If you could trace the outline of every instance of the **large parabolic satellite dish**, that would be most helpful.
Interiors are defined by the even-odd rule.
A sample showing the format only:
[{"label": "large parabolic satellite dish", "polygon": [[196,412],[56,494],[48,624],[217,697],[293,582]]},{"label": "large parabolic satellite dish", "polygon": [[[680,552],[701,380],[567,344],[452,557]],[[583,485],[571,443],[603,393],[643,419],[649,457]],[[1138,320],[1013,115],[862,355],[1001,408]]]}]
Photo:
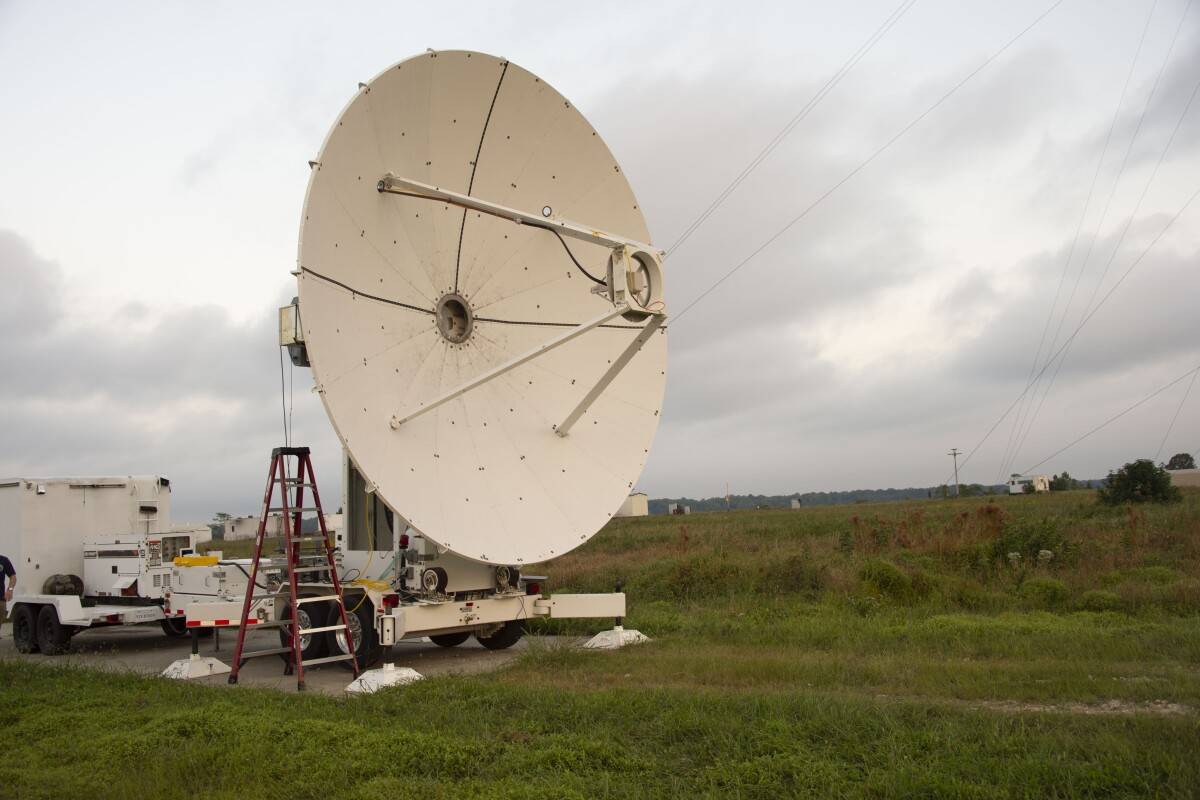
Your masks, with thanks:
[{"label": "large parabolic satellite dish", "polygon": [[493,564],[528,564],[561,555],[584,542],[604,525],[631,490],[644,465],[657,426],[665,384],[666,346],[660,252],[652,249],[643,215],[623,172],[598,134],[572,104],[540,78],[503,59],[471,51],[426,52],[395,65],[362,86],[334,124],[313,167],[301,229],[298,278],[302,329],[317,389],[339,436],[370,488],[424,536],[465,557]]}]

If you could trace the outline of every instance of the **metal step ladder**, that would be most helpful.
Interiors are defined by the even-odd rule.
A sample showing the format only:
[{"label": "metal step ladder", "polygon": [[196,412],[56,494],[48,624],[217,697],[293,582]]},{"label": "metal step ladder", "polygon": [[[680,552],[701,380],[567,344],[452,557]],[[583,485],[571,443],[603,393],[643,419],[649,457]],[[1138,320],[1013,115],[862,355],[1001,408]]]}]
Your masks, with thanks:
[{"label": "metal step ladder", "polygon": [[[284,675],[296,674],[298,690],[305,690],[304,667],[339,661],[350,661],[355,678],[360,674],[353,646],[350,653],[303,660],[301,637],[343,630],[347,644],[352,644],[342,588],[324,516],[308,447],[280,447],[274,449],[256,539],[252,566],[241,613],[229,684],[237,684],[240,668],[252,657],[291,654],[285,661]],[[285,581],[276,593],[256,593],[263,549],[269,518],[273,512],[281,515],[281,536],[286,556]],[[244,650],[247,628],[282,627],[289,629],[289,645],[259,650]],[[312,628],[300,628],[300,606],[316,602],[332,603],[337,607],[336,623]],[[254,601],[274,598],[276,602],[287,601],[291,616],[253,625],[248,624]],[[313,596],[300,596],[298,574],[327,571],[334,592]],[[302,533],[302,518],[305,513],[315,513],[320,533]],[[317,550],[305,552],[301,548],[307,543],[317,543]],[[305,489],[311,489],[311,506],[305,506]],[[295,458],[295,471],[289,476],[289,458]],[[272,505],[277,486],[279,490],[279,506]]]}]

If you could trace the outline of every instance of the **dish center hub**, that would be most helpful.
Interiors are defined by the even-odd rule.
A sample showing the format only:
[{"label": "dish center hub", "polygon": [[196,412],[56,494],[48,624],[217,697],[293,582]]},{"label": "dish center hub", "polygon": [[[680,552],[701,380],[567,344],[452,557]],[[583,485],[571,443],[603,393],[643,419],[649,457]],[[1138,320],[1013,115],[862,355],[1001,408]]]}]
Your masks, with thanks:
[{"label": "dish center hub", "polygon": [[468,340],[473,330],[473,314],[469,304],[463,296],[457,293],[449,293],[442,296],[439,300],[436,307],[436,318],[439,331],[444,338],[451,343],[460,344]]}]

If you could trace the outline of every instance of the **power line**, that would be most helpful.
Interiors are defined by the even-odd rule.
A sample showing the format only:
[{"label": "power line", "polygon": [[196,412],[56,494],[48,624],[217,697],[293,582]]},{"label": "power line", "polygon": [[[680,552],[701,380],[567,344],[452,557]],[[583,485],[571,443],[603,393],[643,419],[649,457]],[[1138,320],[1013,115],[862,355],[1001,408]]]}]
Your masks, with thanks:
[{"label": "power line", "polygon": [[[1157,3],[1155,0],[1144,24],[1120,93],[1087,194],[1082,212],[1064,263],[1061,276],[1033,359],[1027,380],[1031,380],[1037,368],[1058,303],[1094,194],[1131,82],[1146,39]],[[1029,403],[1020,405],[1004,451],[997,475],[997,482],[1015,459],[1023,441],[1021,434],[1024,411],[1027,407],[1032,409],[1033,401],[1032,396]],[[1086,257],[1064,308],[1049,347],[1052,351],[1057,342],[1079,284],[1086,262]]]},{"label": "power line", "polygon": [[673,315],[675,325],[691,309],[793,227],[841,187],[870,164],[910,130],[922,121],[972,79],[998,58],[1060,5],[1065,0],[1056,0],[1049,7],[1003,46],[933,103],[857,166],[750,253],[681,310]]},{"label": "power line", "polygon": [[1153,392],[1117,414],[1113,416],[1065,446],[1028,468],[1023,474],[1028,474],[1048,461],[1054,458],[1135,409],[1152,399],[1189,376],[1195,377],[1196,373],[1200,371],[1199,364]]},{"label": "power line", "polygon": [[1049,367],[1076,337],[1091,318],[1096,314],[1192,203],[1200,196],[1200,189],[1197,189],[1175,213],[1090,312],[1083,318],[1060,348],[1048,358],[1041,370],[992,425],[980,440],[967,454],[961,466],[965,466],[973,456],[1036,383]]},{"label": "power line", "polygon": [[290,438],[288,425],[287,396],[285,382],[285,374],[283,358],[283,348],[279,346],[279,370],[280,378],[282,419],[284,439],[284,445],[288,447]]},{"label": "power line", "polygon": [[1192,377],[1168,426],[1154,458],[1158,460],[1164,448],[1178,418],[1182,409],[1186,403],[1192,388],[1196,381],[1197,373],[1193,373]]},{"label": "power line", "polygon": [[947,454],[953,456],[954,462],[955,497],[960,496],[960,487],[958,475],[957,458],[960,452],[957,448],[952,448],[952,450]]},{"label": "power line", "polygon": [[[1195,85],[1189,98],[1176,122],[1175,126],[1154,167],[1149,178],[1125,227],[1105,269],[1106,274],[1116,254],[1128,231],[1133,218],[1140,208],[1150,186],[1157,174],[1178,132],[1200,89],[1200,80]],[[1059,362],[1043,394],[1033,417],[1035,420],[1056,380],[1066,356]],[[1018,450],[1022,447],[1032,428],[1033,421],[1031,420],[1023,435]],[[1088,306],[1092,305],[1090,298]]]},{"label": "power line", "polygon": [[[1162,63],[1157,73],[1126,149],[1116,178],[1080,271],[1081,278],[1099,234],[1135,143],[1141,131],[1144,120],[1152,102],[1193,2],[1189,0],[1180,18]],[[1129,215],[1084,308],[1086,314],[1100,289],[1153,182],[1195,97],[1195,91],[1186,103],[1172,132],[1164,146],[1153,170],[1145,183],[1134,208]],[[1070,352],[1069,347],[1054,370],[1012,457],[1013,462],[1017,458]],[[1064,318],[1069,309],[1064,307]]]},{"label": "power line", "polygon": [[666,249],[668,253],[674,252],[696,231],[741,184],[824,98],[891,29],[918,0],[904,0],[828,80],[730,183],[725,187],[705,210],[689,225],[672,245]]}]

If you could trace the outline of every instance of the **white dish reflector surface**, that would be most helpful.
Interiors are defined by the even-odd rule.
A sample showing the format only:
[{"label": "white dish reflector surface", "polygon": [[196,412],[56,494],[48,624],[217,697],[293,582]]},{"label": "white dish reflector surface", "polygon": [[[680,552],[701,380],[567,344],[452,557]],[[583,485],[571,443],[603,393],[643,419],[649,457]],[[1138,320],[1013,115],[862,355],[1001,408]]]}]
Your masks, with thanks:
[{"label": "white dish reflector surface", "polygon": [[[612,308],[573,264],[553,233],[427,199],[379,193],[375,184],[388,172],[511,207],[580,223],[649,243],[643,214],[617,162],[585,118],[548,84],[512,63],[480,53],[455,51],[424,54],[394,65],[361,89],[334,123],[313,170],[305,204],[299,250],[301,323],[318,391],[335,428],[354,462],[385,503],[430,539],[469,559],[498,564],[527,564],[556,557],[584,543],[613,516],[641,473],[658,423],[665,383],[666,333],[660,328],[564,438],[553,431],[647,323],[615,319],[393,430],[389,420]],[[474,317],[472,331],[461,345],[442,335],[434,313],[440,299],[451,292],[466,298]],[[567,238],[574,255],[594,275],[604,277],[607,249]]]}]

